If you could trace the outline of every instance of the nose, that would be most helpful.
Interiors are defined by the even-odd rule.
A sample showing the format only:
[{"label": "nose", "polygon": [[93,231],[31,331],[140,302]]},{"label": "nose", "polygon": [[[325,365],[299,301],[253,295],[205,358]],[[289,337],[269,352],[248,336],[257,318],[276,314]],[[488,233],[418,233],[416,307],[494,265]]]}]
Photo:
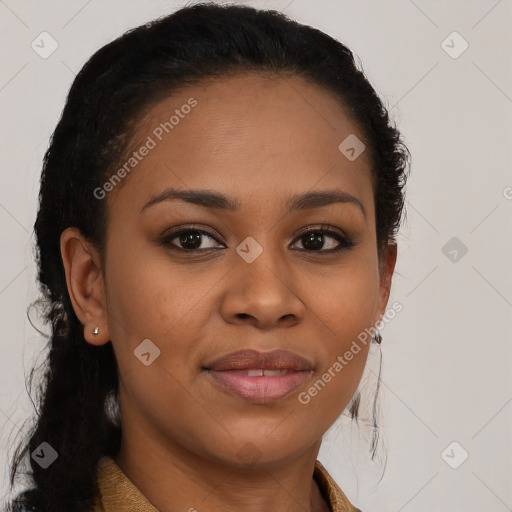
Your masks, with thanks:
[{"label": "nose", "polygon": [[278,327],[290,327],[303,321],[305,314],[305,305],[300,296],[297,280],[289,266],[282,264],[272,264],[270,256],[264,253],[250,264],[242,260],[237,262],[236,267],[230,274],[221,303],[221,313],[225,321],[232,324],[239,324],[248,323],[262,330],[268,330]]}]

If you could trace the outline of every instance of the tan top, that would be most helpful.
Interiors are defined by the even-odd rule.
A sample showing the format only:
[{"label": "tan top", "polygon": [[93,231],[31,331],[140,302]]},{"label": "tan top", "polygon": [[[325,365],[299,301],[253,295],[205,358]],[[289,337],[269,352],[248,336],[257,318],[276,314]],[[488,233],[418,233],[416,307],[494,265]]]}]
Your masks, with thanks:
[{"label": "tan top", "polygon": [[[94,512],[159,512],[156,508],[152,506],[134,484],[130,481],[117,464],[111,457],[105,456],[99,460],[97,477],[100,493],[97,498],[95,505]],[[333,512],[362,512],[351,504],[345,495],[320,462],[317,460],[315,465],[314,476],[322,494]]]}]

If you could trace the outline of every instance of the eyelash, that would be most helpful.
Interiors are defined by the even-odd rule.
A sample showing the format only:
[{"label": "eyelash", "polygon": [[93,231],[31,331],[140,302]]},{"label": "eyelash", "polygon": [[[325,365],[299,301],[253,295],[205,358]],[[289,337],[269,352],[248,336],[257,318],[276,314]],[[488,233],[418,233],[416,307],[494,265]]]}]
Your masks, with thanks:
[{"label": "eyelash", "polygon": [[[340,243],[336,248],[325,250],[321,249],[317,250],[298,249],[299,251],[311,253],[330,254],[337,253],[343,250],[349,250],[358,245],[347,237],[342,235],[337,232],[330,229],[328,225],[323,225],[319,228],[308,228],[294,239],[294,243],[312,233],[319,233],[323,235],[328,235]],[[191,254],[192,253],[206,253],[215,250],[214,248],[200,249],[184,249],[171,242],[182,234],[194,233],[198,233],[214,240],[219,243],[217,239],[209,232],[202,229],[191,226],[173,232],[163,237],[158,243],[166,246],[172,250],[176,250],[180,252]]]}]

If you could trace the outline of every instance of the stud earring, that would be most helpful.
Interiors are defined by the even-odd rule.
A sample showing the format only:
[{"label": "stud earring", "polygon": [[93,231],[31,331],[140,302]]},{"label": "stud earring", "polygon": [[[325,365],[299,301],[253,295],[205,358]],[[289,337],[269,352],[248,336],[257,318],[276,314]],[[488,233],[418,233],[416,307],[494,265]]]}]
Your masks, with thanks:
[{"label": "stud earring", "polygon": [[378,330],[372,340],[372,342],[373,342],[380,345],[382,341],[382,337],[379,331]]},{"label": "stud earring", "polygon": [[99,334],[99,326],[96,326],[92,332],[92,334],[96,336],[97,335]]}]

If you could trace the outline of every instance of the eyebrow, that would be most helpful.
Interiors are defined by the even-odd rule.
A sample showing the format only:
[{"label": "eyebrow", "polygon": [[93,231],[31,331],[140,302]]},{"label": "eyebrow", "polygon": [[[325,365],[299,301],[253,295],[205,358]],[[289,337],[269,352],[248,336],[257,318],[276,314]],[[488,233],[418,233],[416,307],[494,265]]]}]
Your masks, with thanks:
[{"label": "eyebrow", "polygon": [[[184,190],[169,188],[152,197],[142,208],[140,214],[146,209],[154,205],[165,201],[174,200],[180,200],[210,209],[236,211],[240,209],[240,204],[238,200],[229,197],[221,193],[208,190]],[[331,190],[308,192],[294,196],[288,199],[285,204],[288,213],[295,211],[305,210],[327,206],[331,204],[340,203],[352,204],[358,206],[366,219],[366,211],[361,201],[354,196],[346,192],[339,189],[333,189]]]}]

